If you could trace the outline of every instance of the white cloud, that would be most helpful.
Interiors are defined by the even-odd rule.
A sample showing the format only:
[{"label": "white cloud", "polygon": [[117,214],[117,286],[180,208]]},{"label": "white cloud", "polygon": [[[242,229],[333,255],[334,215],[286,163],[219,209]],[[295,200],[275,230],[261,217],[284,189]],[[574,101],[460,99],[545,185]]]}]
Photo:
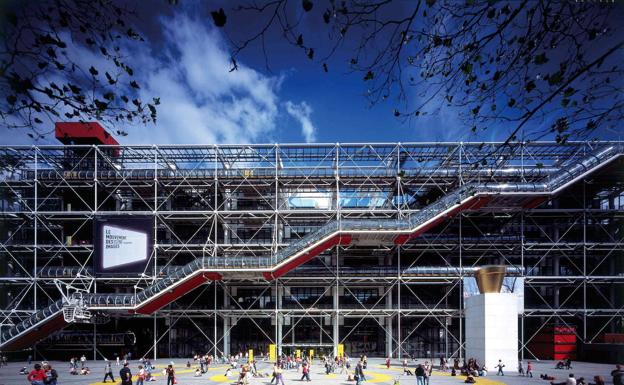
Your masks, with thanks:
[{"label": "white cloud", "polygon": [[312,122],[310,117],[312,113],[312,108],[304,101],[298,104],[294,103],[290,101],[286,101],[284,105],[288,113],[301,124],[301,129],[303,137],[304,136],[307,143],[314,142],[315,138],[316,129]]},{"label": "white cloud", "polygon": [[211,28],[208,23],[201,23],[185,15],[162,19],[165,52],[158,52],[153,46],[135,54],[135,66],[139,83],[142,87],[141,100],[148,101],[152,97],[160,97],[161,104],[158,108],[157,125],[139,126],[128,129],[129,135],[122,139],[124,143],[162,143],[199,144],[256,142],[267,138],[275,130],[280,102],[277,94],[283,79],[279,76],[267,76],[239,62],[237,71],[230,72],[229,55],[219,32]]},{"label": "white cloud", "polygon": [[[230,72],[230,56],[222,35],[211,23],[197,20],[186,14],[178,14],[171,17],[162,17],[161,24],[163,29],[162,41],[149,41],[143,44],[133,45],[127,52],[132,55],[126,61],[134,70],[136,79],[141,87],[139,95],[142,102],[151,102],[152,97],[159,97],[161,102],[158,108],[157,123],[148,125],[121,123],[117,126],[106,125],[106,129],[112,133],[121,130],[128,132],[128,136],[117,138],[121,144],[196,144],[268,142],[279,139],[277,127],[279,114],[285,107],[288,113],[301,123],[303,134],[308,142],[313,141],[315,129],[310,120],[311,109],[305,101],[298,104],[280,101],[279,94],[284,75],[266,75],[239,62],[238,70]],[[116,70],[111,63],[83,47],[71,44],[72,58],[86,69],[93,65],[102,73],[107,70],[112,73]],[[0,143],[33,143],[32,139],[20,134],[10,141],[4,138]],[[121,94],[127,91],[128,85],[117,84],[115,92]],[[45,141],[57,142],[50,135]]]}]

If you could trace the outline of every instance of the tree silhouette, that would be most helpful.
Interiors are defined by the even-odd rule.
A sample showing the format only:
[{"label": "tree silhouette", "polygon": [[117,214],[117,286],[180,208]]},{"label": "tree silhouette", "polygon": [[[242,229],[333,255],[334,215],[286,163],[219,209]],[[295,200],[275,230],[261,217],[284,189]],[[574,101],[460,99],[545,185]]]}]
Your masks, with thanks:
[{"label": "tree silhouette", "polygon": [[[450,108],[456,109],[467,128],[476,133],[495,125],[508,129],[505,143],[498,150],[517,140],[535,140],[550,135],[561,143],[571,139],[592,139],[599,128],[620,130],[624,109],[624,82],[621,59],[624,46],[624,9],[613,1],[588,2],[533,0],[498,2],[483,0],[447,1],[421,0],[396,4],[388,0],[336,1],[304,1],[272,0],[261,4],[251,3],[236,7],[230,12],[233,20],[223,27],[229,32],[238,26],[236,17],[253,17],[262,27],[233,40],[232,65],[235,70],[237,57],[245,50],[260,45],[266,53],[265,38],[270,34],[279,35],[328,72],[328,60],[347,57],[349,69],[361,75],[366,97],[372,105],[389,99],[397,106],[392,112],[398,119],[414,119]],[[313,36],[305,36],[303,30],[309,31],[315,25]]]},{"label": "tree silhouette", "polygon": [[[110,0],[50,0],[42,1],[10,2],[4,5],[2,28],[3,37],[0,52],[0,124],[8,128],[23,128],[29,130],[28,135],[36,139],[43,137],[53,122],[60,120],[73,120],[78,121],[97,120],[105,123],[134,122],[146,123],[156,121],[159,98],[154,98],[146,103],[138,97],[140,86],[134,78],[134,69],[130,63],[129,46],[145,41],[129,24],[128,19],[136,16],[134,11],[125,8]],[[117,134],[126,135],[125,131],[117,129]]]}]

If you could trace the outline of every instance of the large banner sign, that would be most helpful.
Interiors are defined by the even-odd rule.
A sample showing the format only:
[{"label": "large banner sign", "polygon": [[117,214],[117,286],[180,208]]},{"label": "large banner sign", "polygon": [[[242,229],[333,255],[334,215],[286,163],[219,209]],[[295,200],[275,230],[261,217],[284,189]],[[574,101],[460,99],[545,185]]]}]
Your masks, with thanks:
[{"label": "large banner sign", "polygon": [[99,275],[116,274],[130,274],[143,273],[149,261],[153,246],[153,219],[145,216],[109,216],[105,217],[96,217],[94,227],[94,272]]}]

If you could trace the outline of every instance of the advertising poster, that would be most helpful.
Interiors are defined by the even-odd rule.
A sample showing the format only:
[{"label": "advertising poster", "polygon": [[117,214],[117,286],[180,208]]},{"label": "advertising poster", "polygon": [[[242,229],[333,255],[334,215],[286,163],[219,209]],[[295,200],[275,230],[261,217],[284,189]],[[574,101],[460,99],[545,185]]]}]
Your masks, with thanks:
[{"label": "advertising poster", "polygon": [[94,271],[96,275],[133,275],[143,273],[147,267],[153,248],[153,218],[146,216],[107,216],[105,217],[96,217],[94,225]]}]

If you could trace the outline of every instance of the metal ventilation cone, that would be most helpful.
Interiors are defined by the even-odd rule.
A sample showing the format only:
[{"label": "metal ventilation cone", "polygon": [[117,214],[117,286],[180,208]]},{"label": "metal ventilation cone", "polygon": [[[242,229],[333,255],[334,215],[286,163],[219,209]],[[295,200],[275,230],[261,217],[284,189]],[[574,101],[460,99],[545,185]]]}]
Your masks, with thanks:
[{"label": "metal ventilation cone", "polygon": [[479,290],[481,294],[490,293],[500,293],[502,287],[503,281],[506,271],[506,267],[503,265],[493,265],[489,266],[484,266],[480,268],[475,272],[475,276]]}]

